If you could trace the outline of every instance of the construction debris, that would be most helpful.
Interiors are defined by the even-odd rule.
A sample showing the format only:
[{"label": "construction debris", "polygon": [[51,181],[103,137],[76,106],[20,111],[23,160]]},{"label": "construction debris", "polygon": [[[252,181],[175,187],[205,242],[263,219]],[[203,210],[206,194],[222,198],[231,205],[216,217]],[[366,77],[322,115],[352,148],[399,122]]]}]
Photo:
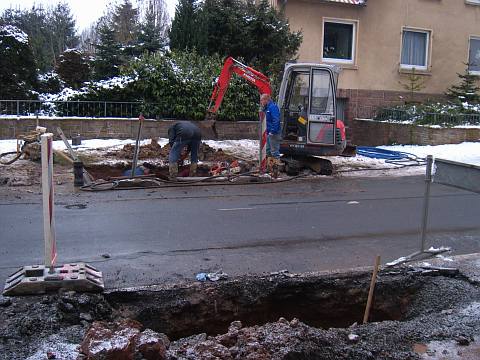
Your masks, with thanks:
[{"label": "construction debris", "polygon": [[220,271],[209,273],[198,273],[196,276],[196,280],[202,282],[209,280],[213,282],[228,278],[228,274],[227,274],[220,270]]}]

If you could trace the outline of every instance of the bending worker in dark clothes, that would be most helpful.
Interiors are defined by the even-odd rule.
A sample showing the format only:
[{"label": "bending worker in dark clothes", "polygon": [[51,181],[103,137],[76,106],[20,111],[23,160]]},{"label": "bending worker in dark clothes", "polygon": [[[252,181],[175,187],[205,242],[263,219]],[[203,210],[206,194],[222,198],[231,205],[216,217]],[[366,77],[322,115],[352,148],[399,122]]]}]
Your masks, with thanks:
[{"label": "bending worker in dark clothes", "polygon": [[201,142],[201,130],[194,124],[187,121],[180,121],[171,126],[168,130],[168,136],[171,149],[169,155],[169,178],[172,180],[176,180],[178,173],[178,161],[181,156],[182,150],[186,149],[187,152],[190,152],[190,158],[191,162],[190,167],[190,176],[195,176],[197,169],[199,147]]}]

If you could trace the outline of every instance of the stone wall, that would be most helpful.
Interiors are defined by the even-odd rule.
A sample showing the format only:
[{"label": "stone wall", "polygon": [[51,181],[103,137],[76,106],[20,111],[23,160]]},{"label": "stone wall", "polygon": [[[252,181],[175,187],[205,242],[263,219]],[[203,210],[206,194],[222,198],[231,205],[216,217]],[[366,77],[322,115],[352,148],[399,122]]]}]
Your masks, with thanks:
[{"label": "stone wall", "polygon": [[367,119],[354,119],[347,130],[347,136],[353,144],[367,146],[374,146],[394,144],[440,145],[441,144],[454,144],[467,141],[470,142],[480,141],[480,128],[440,128],[407,124],[380,122]]},{"label": "stone wall", "polygon": [[[353,119],[347,128],[347,138],[355,145],[374,146],[392,144],[407,144],[434,145],[454,143],[460,143],[466,141],[480,141],[480,128],[436,128],[406,124],[400,124],[374,121],[366,119]],[[56,127],[60,126],[68,138],[80,134],[83,139],[104,138],[134,139],[137,135],[138,129],[138,119],[96,119],[40,118],[38,122],[40,126],[46,127],[48,131],[57,135]],[[220,139],[258,139],[258,122],[232,122],[218,121],[217,130]],[[36,118],[11,118],[9,119],[0,119],[0,139],[14,139],[17,135],[26,133],[36,128]],[[168,127],[176,121],[172,120],[145,120],[142,132],[142,139],[161,137],[167,137]],[[204,132],[204,138],[209,139],[211,134]]]},{"label": "stone wall", "polygon": [[[56,127],[60,127],[68,138],[80,134],[83,139],[104,138],[135,139],[138,132],[138,119],[117,119],[109,118],[105,119],[97,118],[93,119],[65,118],[39,118],[38,125],[47,128],[47,131],[57,135]],[[216,127],[220,139],[258,139],[258,122],[230,122],[218,121]],[[0,139],[14,139],[18,134],[23,134],[35,129],[37,122],[35,118],[7,118],[5,119],[0,119]],[[170,125],[174,123],[174,120],[145,120],[142,130],[142,139],[161,137],[167,137],[167,131]],[[211,134],[205,131],[204,136],[205,139],[211,138]]]}]

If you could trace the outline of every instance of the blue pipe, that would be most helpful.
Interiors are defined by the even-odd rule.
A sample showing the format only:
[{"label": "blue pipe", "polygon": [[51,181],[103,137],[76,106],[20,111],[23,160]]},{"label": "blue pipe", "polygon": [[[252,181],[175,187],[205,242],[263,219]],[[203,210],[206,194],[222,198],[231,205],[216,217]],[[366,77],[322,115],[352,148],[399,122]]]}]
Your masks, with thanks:
[{"label": "blue pipe", "polygon": [[357,154],[360,155],[371,158],[390,160],[395,160],[408,159],[417,158],[414,154],[404,152],[387,150],[375,147],[357,146]]}]

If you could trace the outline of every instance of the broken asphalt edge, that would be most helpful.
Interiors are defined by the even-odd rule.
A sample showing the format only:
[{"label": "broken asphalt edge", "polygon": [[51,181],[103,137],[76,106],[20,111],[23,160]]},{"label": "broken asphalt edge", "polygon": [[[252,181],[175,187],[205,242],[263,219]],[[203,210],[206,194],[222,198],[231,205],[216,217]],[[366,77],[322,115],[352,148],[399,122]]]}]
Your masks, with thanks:
[{"label": "broken asphalt edge", "polygon": [[[239,282],[254,278],[294,277],[299,278],[344,277],[359,275],[364,275],[372,272],[374,266],[364,266],[360,267],[335,269],[297,273],[293,273],[281,271],[259,274],[245,274],[231,277],[226,280],[222,280],[218,282],[201,282],[189,279],[162,284],[140,285],[142,286],[107,288],[103,293],[108,294],[119,292],[139,292],[148,291],[153,292],[173,289],[186,288],[205,285],[214,285],[218,283]],[[469,282],[473,284],[480,284],[480,253],[474,253],[437,258],[432,258],[410,262],[387,268],[381,265],[379,269],[379,273],[421,268],[427,270],[430,266],[434,269],[456,269]]]}]

